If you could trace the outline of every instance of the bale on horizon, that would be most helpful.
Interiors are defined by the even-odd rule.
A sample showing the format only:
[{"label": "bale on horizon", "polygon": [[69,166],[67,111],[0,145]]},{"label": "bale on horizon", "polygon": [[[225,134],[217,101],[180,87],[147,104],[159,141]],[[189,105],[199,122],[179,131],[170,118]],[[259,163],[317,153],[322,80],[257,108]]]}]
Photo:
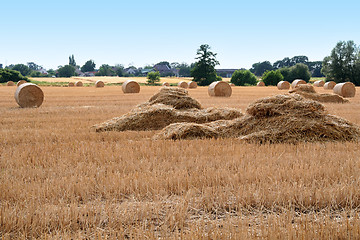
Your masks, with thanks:
[{"label": "bale on horizon", "polygon": [[140,87],[139,83],[133,80],[126,80],[122,85],[122,91],[125,93],[139,93],[140,91]]},{"label": "bale on horizon", "polygon": [[76,87],[82,87],[83,85],[82,81],[76,81],[75,84]]},{"label": "bale on horizon", "polygon": [[44,94],[40,87],[32,83],[26,83],[22,84],[16,89],[15,96],[14,96],[16,101],[20,107],[25,108],[39,107],[42,103],[44,99]]},{"label": "bale on horizon", "polygon": [[211,83],[208,88],[208,93],[210,96],[221,97],[230,97],[232,93],[232,89],[230,85],[226,82],[222,81],[218,81]]},{"label": "bale on horizon", "polygon": [[15,86],[15,83],[12,81],[8,81],[7,84],[7,86]]},{"label": "bale on horizon", "polygon": [[178,87],[186,89],[187,87],[188,89],[188,83],[184,81],[180,81],[178,84]]},{"label": "bale on horizon", "polygon": [[188,88],[190,89],[194,89],[198,87],[197,83],[194,81],[190,81],[188,84]]},{"label": "bale on horizon", "polygon": [[169,87],[171,85],[167,82],[165,82],[161,85],[164,87]]},{"label": "bale on horizon", "polygon": [[99,80],[95,82],[95,87],[97,88],[101,88],[105,86],[104,82],[100,80]]},{"label": "bale on horizon", "polygon": [[70,87],[74,87],[75,85],[75,83],[71,82],[69,82],[68,85]]}]

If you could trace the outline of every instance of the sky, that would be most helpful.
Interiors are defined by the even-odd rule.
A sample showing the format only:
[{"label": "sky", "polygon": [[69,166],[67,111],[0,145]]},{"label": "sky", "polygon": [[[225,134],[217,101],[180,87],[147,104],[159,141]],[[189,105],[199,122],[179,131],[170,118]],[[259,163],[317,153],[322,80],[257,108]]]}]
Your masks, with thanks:
[{"label": "sky", "polygon": [[123,1],[62,0],[44,1],[37,0],[29,1],[19,0],[17,1],[2,1],[0,17],[0,64],[6,65],[33,62],[46,68],[56,69],[69,63],[69,56],[74,55],[76,63],[81,66],[90,59],[94,61],[97,68],[104,64],[142,67],[163,61],[185,63],[195,62],[196,50],[203,44],[208,44],[220,63],[216,68],[251,68],[252,64],[264,61],[274,62],[283,58],[304,55],[311,61],[322,61],[325,56],[329,55],[337,42],[352,40],[360,46],[360,1],[351,0],[333,1],[314,0],[290,1],[264,1],[198,0],[167,1],[161,0],[143,1],[139,0]]}]

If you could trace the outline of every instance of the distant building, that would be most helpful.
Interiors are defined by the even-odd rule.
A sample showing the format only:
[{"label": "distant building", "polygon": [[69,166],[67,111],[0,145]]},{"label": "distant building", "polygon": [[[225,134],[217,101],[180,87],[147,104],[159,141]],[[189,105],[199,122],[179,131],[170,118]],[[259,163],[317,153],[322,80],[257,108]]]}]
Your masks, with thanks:
[{"label": "distant building", "polygon": [[175,75],[177,78],[179,75],[179,69],[171,68],[167,65],[163,64],[159,65],[161,64],[156,64],[153,68],[157,71],[162,75]]},{"label": "distant building", "polygon": [[216,69],[217,76],[218,75],[222,77],[231,78],[233,73],[237,70],[239,69]]},{"label": "distant building", "polygon": [[43,68],[39,69],[38,72],[40,72],[42,74],[46,74],[47,76],[48,72]]}]

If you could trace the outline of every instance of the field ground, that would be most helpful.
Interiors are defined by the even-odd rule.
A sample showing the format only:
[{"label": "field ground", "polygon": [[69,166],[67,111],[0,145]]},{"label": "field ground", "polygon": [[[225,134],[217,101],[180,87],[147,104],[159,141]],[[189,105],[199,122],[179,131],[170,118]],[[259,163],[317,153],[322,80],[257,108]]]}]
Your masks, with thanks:
[{"label": "field ground", "polygon": [[[159,87],[142,87],[139,94],[123,94],[120,86],[70,88],[66,87],[42,87],[46,98],[43,105],[36,109],[20,109],[14,99],[15,87],[0,86],[0,238],[5,239],[23,238],[86,239],[118,238],[147,239],[353,239],[360,239],[360,147],[358,143],[313,143],[293,145],[281,144],[265,145],[245,144],[236,139],[169,141],[150,139],[156,132],[114,132],[96,133],[91,130],[91,126],[126,113],[136,105],[145,101],[158,91]],[[216,106],[241,108],[244,113],[248,104],[259,98],[280,93],[275,87],[234,87],[231,98],[210,98],[206,87],[189,90],[190,95],[198,100],[205,107]],[[360,125],[360,98],[359,94],[348,104],[325,104],[328,112],[345,118]],[[318,92],[326,92],[321,88]]]}]

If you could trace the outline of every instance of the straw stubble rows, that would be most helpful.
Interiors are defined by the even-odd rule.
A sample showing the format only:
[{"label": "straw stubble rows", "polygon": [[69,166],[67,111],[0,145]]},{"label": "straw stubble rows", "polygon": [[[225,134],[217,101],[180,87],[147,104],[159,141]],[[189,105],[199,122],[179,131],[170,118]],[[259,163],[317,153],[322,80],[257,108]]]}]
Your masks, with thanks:
[{"label": "straw stubble rows", "polygon": [[[43,105],[37,109],[19,109],[13,97],[15,88],[0,87],[0,237],[87,237],[91,238],[108,236],[138,238],[181,237],[185,239],[206,238],[299,238],[360,237],[359,211],[360,197],[360,148],[357,143],[319,143],[290,145],[284,144],[263,145],[247,144],[235,139],[218,139],[183,141],[151,140],[156,131],[138,132],[107,132],[97,133],[90,130],[93,125],[127,113],[137,105],[147,101],[160,87],[142,87],[140,94],[122,94],[121,87],[91,88],[43,88],[45,99]],[[243,112],[248,104],[259,98],[280,93],[276,88],[234,87],[231,98],[212,98],[207,95],[207,89],[200,87],[188,92],[205,107],[223,107],[240,108]],[[334,114],[360,125],[360,98],[356,96],[347,104],[324,104],[329,113]]]}]

